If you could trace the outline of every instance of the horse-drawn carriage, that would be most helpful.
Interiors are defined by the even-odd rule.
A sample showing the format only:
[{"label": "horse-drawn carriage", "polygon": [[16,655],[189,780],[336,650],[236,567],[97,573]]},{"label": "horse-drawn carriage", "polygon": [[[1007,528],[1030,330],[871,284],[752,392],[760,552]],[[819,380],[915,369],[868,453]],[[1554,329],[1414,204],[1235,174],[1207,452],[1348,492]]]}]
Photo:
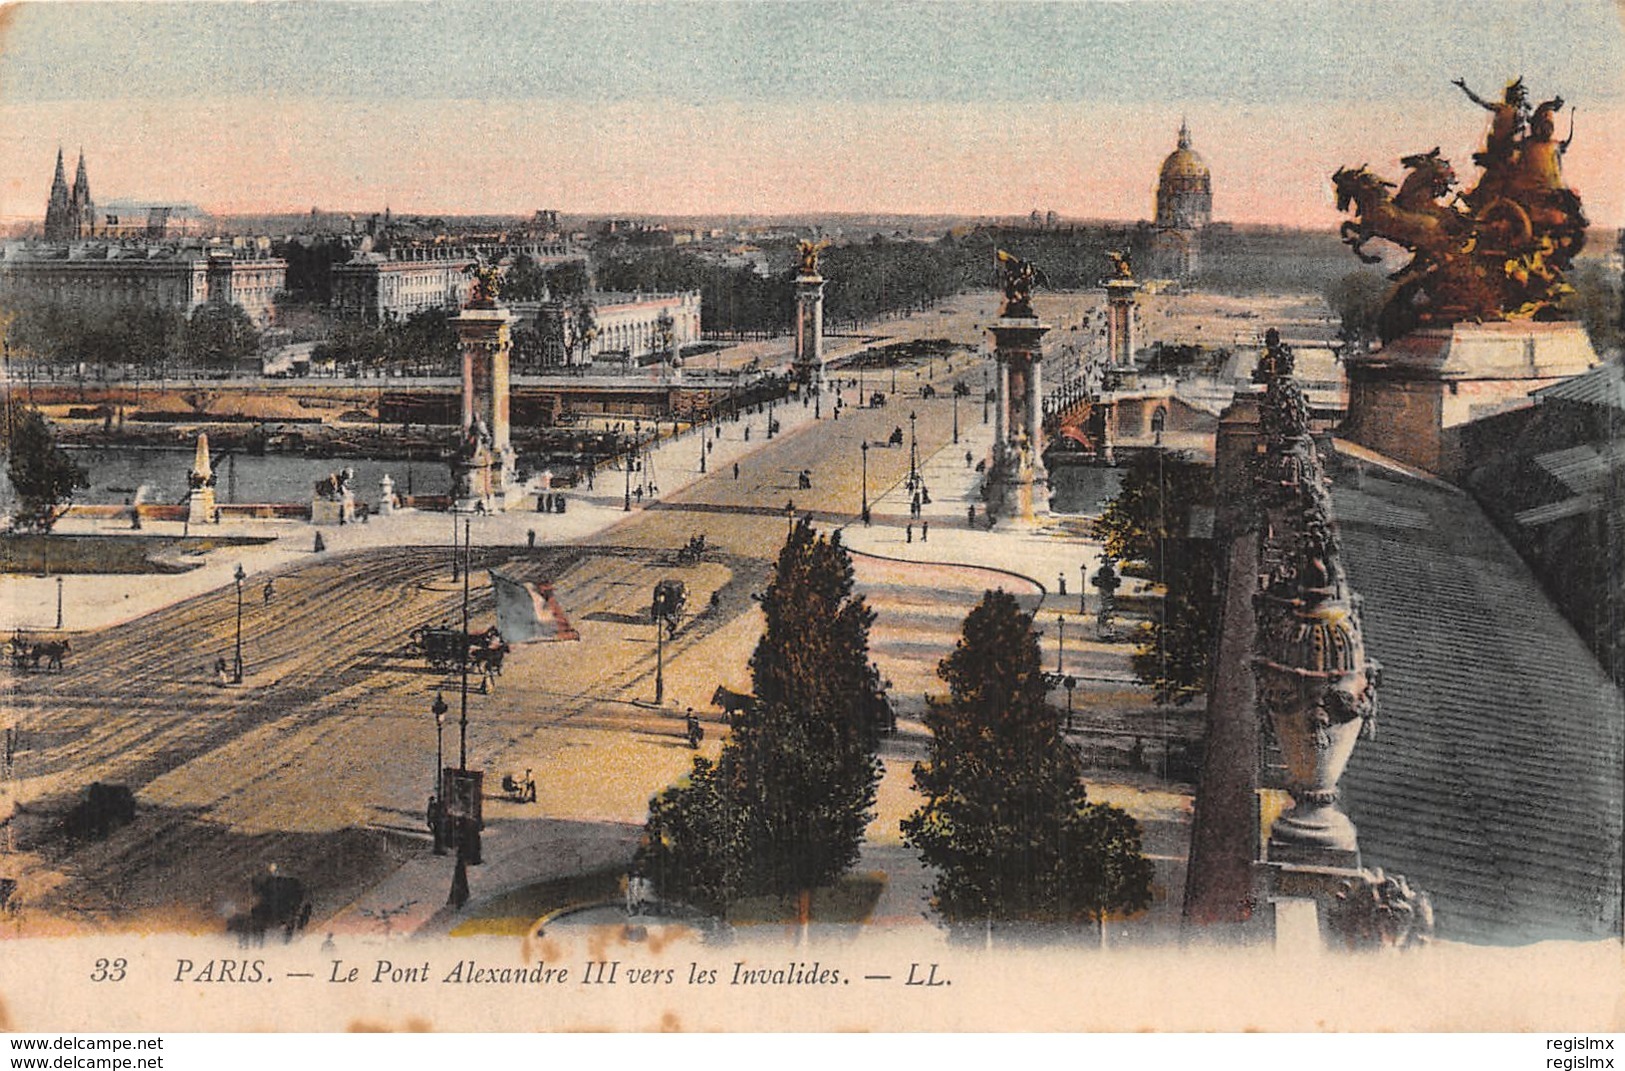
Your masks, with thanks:
[{"label": "horse-drawn carriage", "polygon": [[708,547],[706,536],[702,533],[690,538],[684,547],[678,549],[675,555],[675,564],[681,565],[698,563],[702,560]]},{"label": "horse-drawn carriage", "polygon": [[510,648],[494,626],[481,633],[475,634],[442,625],[438,626],[422,626],[412,631],[409,645],[411,649],[423,655],[435,670],[448,670],[459,666],[466,660],[471,667],[485,673],[500,676],[503,661]]},{"label": "horse-drawn carriage", "polygon": [[18,631],[8,642],[5,650],[12,667],[17,670],[38,669],[43,662],[47,671],[61,671],[64,667],[64,659],[71,651],[71,643],[67,638],[40,642],[31,641],[25,632]]}]

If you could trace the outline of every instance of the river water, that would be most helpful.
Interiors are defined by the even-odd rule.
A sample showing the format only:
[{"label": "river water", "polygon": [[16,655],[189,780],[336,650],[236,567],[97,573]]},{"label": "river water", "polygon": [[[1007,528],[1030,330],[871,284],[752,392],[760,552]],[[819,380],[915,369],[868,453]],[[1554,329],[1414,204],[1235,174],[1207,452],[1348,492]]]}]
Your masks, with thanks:
[{"label": "river water", "polygon": [[[316,481],[346,467],[354,469],[353,489],[362,502],[377,502],[381,477],[387,474],[394,478],[396,494],[448,494],[452,483],[448,464],[442,461],[315,459],[274,454],[262,456],[229,454],[214,461],[217,500],[223,503],[309,502]],[[74,494],[75,503],[121,504],[131,499],[137,488],[145,488],[143,502],[178,504],[184,500],[194,451],[182,448],[108,449],[68,448],[68,452],[89,474],[91,489]],[[1057,465],[1050,469],[1051,495],[1050,507],[1055,513],[1097,515],[1120,489],[1121,469],[1085,465]],[[9,498],[9,485],[0,489],[0,499]]]},{"label": "river water", "polygon": [[[375,461],[349,458],[313,459],[276,454],[261,456],[227,454],[214,460],[217,502],[226,503],[297,503],[310,501],[315,482],[347,467],[354,470],[353,490],[360,501],[377,502],[380,480],[386,473],[394,479],[396,494],[447,494],[452,486],[449,465],[441,461]],[[75,503],[121,504],[131,499],[137,488],[145,487],[143,502],[176,504],[184,500],[194,453],[191,449],[104,449],[68,448],[69,454],[88,472],[91,489],[74,494]]]}]

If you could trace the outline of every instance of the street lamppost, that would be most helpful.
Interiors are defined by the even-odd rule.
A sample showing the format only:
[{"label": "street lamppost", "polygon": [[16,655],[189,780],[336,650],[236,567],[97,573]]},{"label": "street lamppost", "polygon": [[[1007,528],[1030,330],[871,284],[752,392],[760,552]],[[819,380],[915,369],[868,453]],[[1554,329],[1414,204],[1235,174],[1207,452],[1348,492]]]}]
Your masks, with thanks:
[{"label": "street lamppost", "polygon": [[452,549],[452,580],[454,584],[460,580],[459,542],[456,522],[458,518],[455,509],[455,487],[453,498],[448,507],[452,521],[453,534]]},{"label": "street lamppost", "polygon": [[989,420],[988,391],[988,377],[986,367],[982,371],[983,388],[982,395],[982,422],[985,426]]},{"label": "street lamppost", "polygon": [[59,631],[63,629],[63,576],[56,576],[57,595],[56,616],[56,629]]},{"label": "street lamppost", "polygon": [[438,691],[431,709],[434,719],[437,737],[437,759],[435,771],[435,793],[439,806],[440,812],[436,817],[432,832],[434,839],[434,853],[438,855],[446,854],[444,831],[445,800],[442,798],[444,787],[442,783],[444,766],[443,749],[443,731],[445,717],[449,709],[443,698],[443,693]]},{"label": "street lamppost", "polygon": [[629,512],[631,508],[631,478],[633,451],[629,445],[623,449],[622,465],[625,472],[625,492],[623,502],[623,511]]},{"label": "street lamppost", "polygon": [[1087,615],[1086,595],[1088,577],[1087,562],[1082,562],[1080,566],[1079,601],[1080,605],[1079,614],[1081,618]]},{"label": "street lamppost", "polygon": [[911,491],[917,489],[920,481],[917,466],[916,414],[912,409],[909,415],[910,425],[910,456],[909,487]]},{"label": "street lamppost", "polygon": [[858,366],[858,377],[857,381],[858,397],[858,408],[867,408],[867,402],[863,386],[863,370],[864,366],[860,359]]},{"label": "street lamppost", "polygon": [[958,408],[959,393],[956,389],[953,393],[953,443],[958,444],[960,440]]},{"label": "street lamppost", "polygon": [[893,396],[897,393],[896,378],[896,365],[894,357],[891,366],[891,385],[890,392]]},{"label": "street lamppost", "polygon": [[1057,614],[1058,626],[1058,637],[1057,666],[1056,673],[1060,675],[1063,671],[1064,643],[1064,637],[1065,619],[1064,614]]},{"label": "street lamppost", "polygon": [[664,618],[662,593],[657,590],[655,603],[656,611],[653,616],[657,639],[657,670],[655,684],[654,705],[659,706],[663,704],[664,691],[663,670],[663,641],[666,624]]},{"label": "street lamppost", "polygon": [[871,519],[870,508],[867,496],[867,457],[869,450],[869,442],[865,440],[861,443],[862,471],[862,484],[861,517],[864,524],[868,525]]},{"label": "street lamppost", "polygon": [[774,398],[770,396],[768,400],[767,421],[767,425],[766,438],[771,439],[774,435]]},{"label": "street lamppost", "polygon": [[459,770],[467,771],[466,750],[466,733],[468,721],[468,680],[470,651],[468,642],[471,558],[471,520],[465,517],[464,538],[462,629],[463,635],[461,665],[461,702],[459,732]]},{"label": "street lamppost", "polygon": [[706,474],[707,470],[707,456],[709,444],[708,436],[703,431],[699,438],[700,452],[699,474]]},{"label": "street lamppost", "polygon": [[233,681],[238,684],[242,683],[244,670],[242,651],[242,631],[243,585],[247,575],[240,563],[236,567],[234,575],[236,590],[236,632],[233,671]]}]

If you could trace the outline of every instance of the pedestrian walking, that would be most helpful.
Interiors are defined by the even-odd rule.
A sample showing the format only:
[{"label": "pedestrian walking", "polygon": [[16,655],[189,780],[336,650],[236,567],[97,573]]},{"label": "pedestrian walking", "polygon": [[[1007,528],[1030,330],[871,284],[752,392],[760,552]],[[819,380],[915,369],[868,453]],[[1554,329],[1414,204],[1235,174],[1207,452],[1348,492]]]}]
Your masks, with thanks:
[{"label": "pedestrian walking", "polygon": [[274,593],[274,579],[267,579],[263,587],[263,602],[265,606],[271,603]]},{"label": "pedestrian walking", "polygon": [[318,553],[324,552],[326,548],[326,544],[322,534],[318,532],[314,535],[313,552]]},{"label": "pedestrian walking", "polygon": [[732,464],[733,480],[738,481],[740,474],[740,467],[737,461]]},{"label": "pedestrian walking", "polygon": [[967,508],[967,527],[974,529],[975,525],[975,515],[976,513],[974,504],[970,504]]},{"label": "pedestrian walking", "polygon": [[913,527],[910,521],[906,526],[906,543],[913,543]]},{"label": "pedestrian walking", "polygon": [[1058,589],[1059,595],[1063,596],[1068,595],[1066,578],[1065,574],[1062,573],[1058,575]]},{"label": "pedestrian walking", "polygon": [[921,531],[922,543],[928,541],[929,528],[929,524],[928,520],[922,520]]},{"label": "pedestrian walking", "polygon": [[527,541],[529,549],[534,549],[536,542],[536,533],[534,529],[527,530]]}]

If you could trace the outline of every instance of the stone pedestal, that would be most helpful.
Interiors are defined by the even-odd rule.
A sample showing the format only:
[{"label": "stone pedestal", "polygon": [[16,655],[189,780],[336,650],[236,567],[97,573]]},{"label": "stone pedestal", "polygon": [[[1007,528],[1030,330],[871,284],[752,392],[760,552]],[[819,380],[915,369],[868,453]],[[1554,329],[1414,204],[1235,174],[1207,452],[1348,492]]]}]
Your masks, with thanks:
[{"label": "stone pedestal", "polygon": [[215,476],[213,471],[207,434],[199,434],[195,448],[194,463],[188,475],[187,525],[213,524],[216,518]]},{"label": "stone pedestal", "polygon": [[393,478],[386,474],[380,479],[380,491],[378,513],[384,517],[393,516],[397,510],[397,506]]},{"label": "stone pedestal", "polygon": [[823,369],[822,328],[822,309],[824,280],[820,275],[798,275],[795,281],[796,310],[794,372],[799,383],[814,387],[821,386]]},{"label": "stone pedestal", "polygon": [[192,489],[188,494],[187,503],[188,510],[187,519],[189,525],[215,524],[217,507],[214,487],[212,485]]},{"label": "stone pedestal", "polygon": [[1373,353],[1348,359],[1349,410],[1340,432],[1345,438],[1428,472],[1454,478],[1463,468],[1461,433],[1467,423],[1532,404],[1529,393],[1594,368],[1599,360],[1583,327],[1576,322],[1513,322],[1465,323],[1416,330]]},{"label": "stone pedestal", "polygon": [[997,367],[996,412],[993,463],[988,476],[988,504],[997,516],[1031,524],[1048,515],[1047,473],[1043,462],[1042,395],[1042,338],[1051,328],[1034,317],[1002,317],[991,326]]},{"label": "stone pedestal", "polygon": [[332,497],[317,496],[312,499],[311,512],[311,523],[315,525],[338,525],[352,523],[356,520],[355,504],[352,493],[346,492],[340,496]]},{"label": "stone pedestal", "polygon": [[453,508],[459,511],[503,511],[516,502],[522,490],[517,481],[517,461],[510,434],[510,367],[511,329],[517,318],[507,309],[493,304],[488,307],[466,307],[452,323],[458,333],[462,356],[462,443],[453,466],[454,485]]}]

